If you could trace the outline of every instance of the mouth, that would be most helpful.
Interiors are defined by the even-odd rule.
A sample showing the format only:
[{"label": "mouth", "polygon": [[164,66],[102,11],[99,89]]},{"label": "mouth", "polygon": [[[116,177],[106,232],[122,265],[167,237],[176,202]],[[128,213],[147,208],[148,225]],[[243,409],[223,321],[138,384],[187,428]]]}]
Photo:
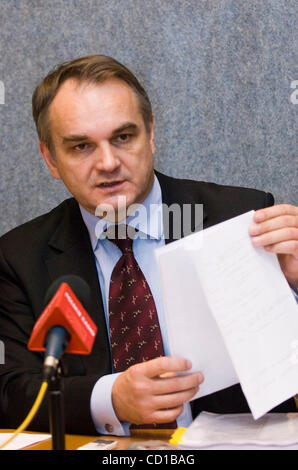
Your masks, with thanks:
[{"label": "mouth", "polygon": [[119,185],[123,183],[123,181],[113,181],[111,182],[104,182],[99,185],[101,187],[105,188],[114,187]]},{"label": "mouth", "polygon": [[98,185],[97,186],[103,194],[112,194],[117,193],[121,190],[123,185],[125,184],[125,180],[116,180],[114,181],[104,181]]}]

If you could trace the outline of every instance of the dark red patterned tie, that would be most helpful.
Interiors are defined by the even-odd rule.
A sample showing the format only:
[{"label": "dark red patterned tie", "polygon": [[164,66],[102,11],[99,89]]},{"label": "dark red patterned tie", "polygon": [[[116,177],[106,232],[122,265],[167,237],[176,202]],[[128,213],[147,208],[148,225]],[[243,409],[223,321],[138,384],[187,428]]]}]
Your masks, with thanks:
[{"label": "dark red patterned tie", "polygon": [[[132,365],[164,355],[164,351],[158,317],[154,300],[149,286],[133,254],[132,248],[134,229],[121,225],[115,234],[115,226],[113,235],[108,234],[109,240],[116,244],[123,253],[114,268],[111,276],[109,296],[109,317],[110,339],[114,372],[122,372]],[[175,428],[177,422],[154,425],[159,428]],[[141,425],[145,427],[152,428],[153,425]]]}]

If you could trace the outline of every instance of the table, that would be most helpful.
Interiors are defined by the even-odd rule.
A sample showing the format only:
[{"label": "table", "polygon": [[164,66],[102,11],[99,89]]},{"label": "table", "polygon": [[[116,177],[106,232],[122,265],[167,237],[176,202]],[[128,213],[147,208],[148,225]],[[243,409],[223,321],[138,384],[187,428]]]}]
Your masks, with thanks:
[{"label": "table", "polygon": [[[115,440],[118,442],[115,450],[124,450],[128,449],[130,445],[134,442],[140,442],[145,440],[154,439],[160,440],[166,442],[169,440],[174,430],[156,429],[137,430],[132,430],[132,435],[129,437],[110,436],[105,435],[103,436],[97,435],[92,436],[78,435],[72,435],[66,434],[65,439],[65,446],[66,450],[75,450],[79,447],[102,437],[103,438],[109,440]],[[33,445],[22,450],[51,450],[51,439]],[[0,432],[13,432],[13,430],[9,429],[1,429]],[[33,432],[28,431],[29,434]]]}]

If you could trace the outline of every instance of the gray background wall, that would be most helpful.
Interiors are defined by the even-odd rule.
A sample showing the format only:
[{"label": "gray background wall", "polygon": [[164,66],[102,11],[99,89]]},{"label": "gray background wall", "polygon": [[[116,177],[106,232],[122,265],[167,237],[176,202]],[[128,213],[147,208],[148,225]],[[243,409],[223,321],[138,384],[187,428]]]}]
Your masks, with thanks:
[{"label": "gray background wall", "polygon": [[111,55],[132,69],[144,85],[152,100],[156,125],[156,168],[173,176],[215,181],[219,183],[254,187],[273,192],[277,202],[297,203],[297,92],[290,85],[298,79],[297,58],[297,0],[26,0],[0,0],[0,80],[4,85],[5,96],[0,97],[0,205],[1,209],[0,234],[52,208],[68,195],[62,184],[52,179],[38,152],[37,138],[31,115],[31,95],[37,83],[57,63],[79,56],[95,53]]}]

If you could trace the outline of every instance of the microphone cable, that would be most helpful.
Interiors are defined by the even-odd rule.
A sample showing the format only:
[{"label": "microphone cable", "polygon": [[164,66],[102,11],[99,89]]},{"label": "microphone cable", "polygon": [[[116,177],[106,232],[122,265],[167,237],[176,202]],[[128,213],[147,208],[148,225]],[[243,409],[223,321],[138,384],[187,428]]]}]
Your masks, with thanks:
[{"label": "microphone cable", "polygon": [[[27,428],[36,414],[43,400],[48,387],[48,383],[46,381],[42,382],[42,383],[39,391],[35,401],[30,411],[25,419],[21,425],[14,431],[13,435],[8,438],[4,443],[0,444],[0,449],[1,449],[13,440],[16,436]],[[1,433],[0,436],[1,438]]]}]

